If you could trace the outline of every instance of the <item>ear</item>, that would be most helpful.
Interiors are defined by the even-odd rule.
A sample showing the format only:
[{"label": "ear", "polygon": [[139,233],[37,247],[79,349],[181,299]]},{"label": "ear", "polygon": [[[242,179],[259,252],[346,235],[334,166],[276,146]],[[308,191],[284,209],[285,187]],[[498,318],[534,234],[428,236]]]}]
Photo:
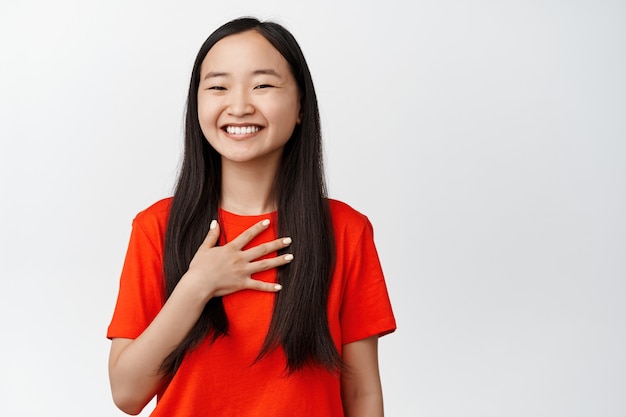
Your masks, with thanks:
[{"label": "ear", "polygon": [[298,115],[296,120],[296,124],[301,124],[303,113],[302,109],[303,105],[302,101],[303,101],[301,93],[299,96],[298,107]]}]

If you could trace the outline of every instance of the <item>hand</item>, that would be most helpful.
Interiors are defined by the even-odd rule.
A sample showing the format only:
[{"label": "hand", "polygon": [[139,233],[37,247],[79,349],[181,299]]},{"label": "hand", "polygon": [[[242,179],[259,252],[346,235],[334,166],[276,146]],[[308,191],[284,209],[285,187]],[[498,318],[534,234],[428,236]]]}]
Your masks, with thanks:
[{"label": "hand", "polygon": [[244,250],[243,249],[252,239],[268,227],[270,220],[264,220],[254,225],[245,231],[232,241],[223,246],[215,246],[219,238],[220,230],[217,221],[213,220],[206,237],[191,261],[189,269],[186,275],[200,281],[203,288],[208,289],[208,297],[222,296],[246,289],[270,292],[278,292],[282,287],[278,284],[259,281],[251,278],[252,274],[278,267],[292,261],[294,255],[288,254],[261,260],[256,260],[269,253],[277,251],[291,244],[291,238],[281,238]]}]

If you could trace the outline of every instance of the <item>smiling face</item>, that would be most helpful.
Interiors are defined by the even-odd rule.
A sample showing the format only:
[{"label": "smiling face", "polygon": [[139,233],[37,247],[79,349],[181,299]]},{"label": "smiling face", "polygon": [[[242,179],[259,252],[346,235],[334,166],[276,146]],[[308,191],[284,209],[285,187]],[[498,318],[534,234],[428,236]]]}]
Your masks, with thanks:
[{"label": "smiling face", "polygon": [[208,141],[221,156],[223,163],[247,163],[252,162],[266,164],[274,169],[278,166],[284,145],[290,138],[296,125],[300,120],[300,110],[299,93],[297,85],[286,60],[262,35],[253,30],[226,37],[216,43],[209,51],[202,63],[198,93],[198,116],[202,132]]}]

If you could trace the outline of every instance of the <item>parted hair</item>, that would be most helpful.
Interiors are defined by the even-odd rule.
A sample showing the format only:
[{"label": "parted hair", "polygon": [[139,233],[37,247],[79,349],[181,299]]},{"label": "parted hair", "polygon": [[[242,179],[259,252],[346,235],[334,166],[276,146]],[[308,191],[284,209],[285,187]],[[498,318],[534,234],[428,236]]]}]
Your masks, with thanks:
[{"label": "parted hair", "polygon": [[[221,157],[205,138],[199,124],[197,102],[201,65],[209,50],[220,40],[228,36],[253,30],[265,37],[287,61],[298,86],[301,103],[301,122],[297,125],[285,146],[273,188],[273,195],[277,210],[277,230],[279,236],[290,236],[292,240],[289,250],[295,256],[293,261],[277,269],[278,282],[284,287],[276,295],[273,313],[268,332],[257,359],[280,347],[285,351],[287,371],[293,372],[310,365],[321,366],[336,372],[341,368],[341,359],[331,337],[327,317],[328,294],[334,265],[335,245],[323,169],[320,120],[317,100],[311,75],[302,51],[292,34],[281,25],[252,18],[239,18],[223,25],[210,35],[199,50],[192,71],[187,101],[183,160],[174,194],[166,229],[163,259],[164,267],[164,295],[168,298],[189,266],[191,260],[207,234],[211,220],[217,218],[221,188]],[[171,376],[176,372],[187,352],[198,347],[201,341],[208,337],[212,341],[228,335],[229,325],[221,297],[214,297],[207,304],[191,331],[180,344],[162,363],[161,372]]]}]

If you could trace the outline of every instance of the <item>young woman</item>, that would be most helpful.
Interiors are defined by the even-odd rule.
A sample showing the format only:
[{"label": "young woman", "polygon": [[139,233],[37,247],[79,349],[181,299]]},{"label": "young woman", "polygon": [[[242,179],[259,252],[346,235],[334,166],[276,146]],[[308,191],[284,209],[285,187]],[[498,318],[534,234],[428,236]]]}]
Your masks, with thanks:
[{"label": "young woman", "polygon": [[156,394],[158,400],[152,416],[315,416],[383,416],[383,407],[377,355],[377,337],[395,331],[395,323],[368,219],[342,202],[327,199],[323,177],[320,127],[316,96],[306,61],[294,37],[279,24],[245,18],[232,21],[217,29],[200,48],[192,73],[186,116],[184,159],[174,197],[160,201],[136,216],[121,279],[117,303],[107,336],[112,340],[108,370],[114,402],[128,414],[138,414]]}]

